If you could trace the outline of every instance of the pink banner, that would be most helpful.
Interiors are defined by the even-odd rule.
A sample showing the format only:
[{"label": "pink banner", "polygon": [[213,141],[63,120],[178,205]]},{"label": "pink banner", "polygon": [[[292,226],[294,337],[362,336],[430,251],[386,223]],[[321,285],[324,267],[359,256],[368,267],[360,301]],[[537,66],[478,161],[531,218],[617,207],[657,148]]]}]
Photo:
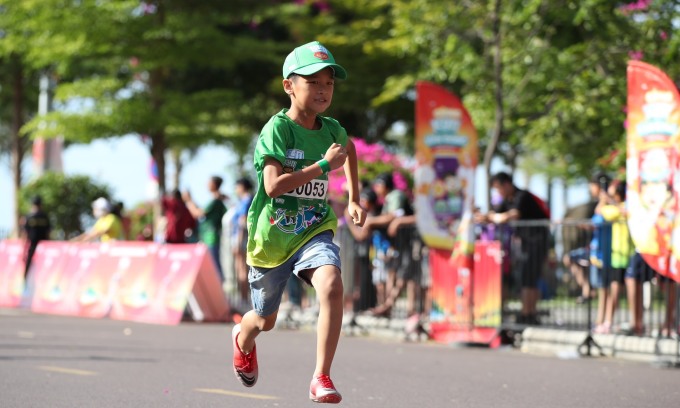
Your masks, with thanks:
[{"label": "pink banner", "polygon": [[89,244],[46,241],[38,246],[34,260],[31,275],[35,281],[32,310],[39,313],[63,314],[99,318],[108,316],[114,319],[163,324],[176,324],[180,322],[188,301],[192,299],[192,311],[200,315],[202,321],[226,321],[229,317],[229,306],[210,255],[203,244],[165,245],[141,242],[119,242],[99,244]]},{"label": "pink banner", "polygon": [[16,307],[20,305],[22,294],[24,290],[24,247],[24,242],[19,240],[0,241],[0,307]]}]

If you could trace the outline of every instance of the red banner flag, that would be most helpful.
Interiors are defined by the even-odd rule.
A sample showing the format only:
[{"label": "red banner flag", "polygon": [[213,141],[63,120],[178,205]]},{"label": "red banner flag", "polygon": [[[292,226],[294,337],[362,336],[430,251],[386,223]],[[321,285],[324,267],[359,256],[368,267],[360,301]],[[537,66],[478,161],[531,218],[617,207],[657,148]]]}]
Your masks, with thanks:
[{"label": "red banner flag", "polygon": [[673,81],[663,72],[654,66],[638,61],[630,61],[627,70],[628,91],[627,102],[627,190],[628,222],[631,235],[637,250],[651,267],[661,274],[680,282],[680,232],[677,215],[680,185],[680,173],[678,147],[680,135],[680,95]]},{"label": "red banner flag", "polygon": [[473,250],[473,238],[470,233],[470,227],[474,203],[474,181],[478,158],[477,133],[469,114],[458,97],[439,85],[428,82],[420,81],[416,83],[416,138],[415,142],[417,165],[414,177],[415,185],[414,189],[417,224],[419,231],[428,247],[451,250],[459,243],[466,247],[463,252],[471,254]]}]

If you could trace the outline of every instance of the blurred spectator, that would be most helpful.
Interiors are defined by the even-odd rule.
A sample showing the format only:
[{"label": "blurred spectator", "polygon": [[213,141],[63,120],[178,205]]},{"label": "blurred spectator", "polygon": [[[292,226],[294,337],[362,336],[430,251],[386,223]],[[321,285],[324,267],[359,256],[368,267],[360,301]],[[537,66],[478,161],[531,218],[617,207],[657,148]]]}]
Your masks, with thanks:
[{"label": "blurred spectator", "polygon": [[[517,254],[514,259],[518,260],[518,265],[520,272],[521,287],[522,309],[516,323],[527,324],[539,324],[537,312],[537,304],[539,297],[538,283],[545,265],[548,254],[550,236],[548,226],[538,225],[525,225],[519,224],[514,231],[514,235]],[[524,221],[549,220],[550,214],[548,209],[544,202],[529,191],[520,189],[513,184],[511,174],[500,172],[492,176],[489,184],[502,199],[501,204],[494,210],[486,214],[475,214],[475,222],[482,223],[504,224],[514,221]]]},{"label": "blurred spectator", "polygon": [[[377,195],[379,200],[384,201],[380,216],[370,217],[363,226],[372,230],[377,230],[381,229],[386,230],[392,221],[399,217],[413,215],[413,211],[405,193],[395,188],[392,173],[385,173],[378,176],[373,184],[373,188]],[[406,245],[407,241],[394,238],[390,240],[390,245],[389,249],[385,255],[384,263],[387,273],[384,283],[381,275],[376,289],[380,301],[382,292],[386,301],[393,288],[396,283],[397,271],[399,264],[400,254],[411,249],[407,247],[399,247],[399,245]],[[375,315],[389,316],[391,306],[375,310]]]},{"label": "blurred spectator", "polygon": [[231,220],[231,248],[234,259],[234,268],[236,275],[238,290],[242,300],[248,300],[250,293],[250,289],[248,281],[248,267],[246,263],[246,255],[248,238],[247,223],[247,217],[248,211],[253,200],[253,196],[252,192],[253,188],[252,182],[247,178],[241,178],[235,182],[235,191],[238,201]]},{"label": "blurred spectator", "polygon": [[630,320],[630,334],[639,335],[643,335],[645,331],[643,320],[643,283],[651,280],[655,274],[654,270],[647,264],[639,253],[635,251],[631,259],[630,264],[626,271],[625,278],[626,289],[629,308]]},{"label": "blurred spectator", "polygon": [[680,332],[676,324],[676,319],[675,317],[677,305],[677,285],[679,284],[667,277],[657,274],[655,279],[658,283],[660,288],[660,292],[664,294],[666,304],[663,322],[659,332],[660,337],[665,337],[678,339],[680,336]]},{"label": "blurred spectator", "polygon": [[591,291],[591,287],[588,274],[590,266],[589,253],[589,247],[588,243],[591,239],[592,231],[590,225],[582,227],[574,224],[569,224],[568,221],[576,221],[591,220],[595,213],[595,209],[599,201],[600,193],[603,188],[606,189],[610,181],[609,177],[604,173],[598,172],[591,179],[588,184],[590,196],[589,202],[568,209],[564,217],[567,225],[562,229],[563,247],[564,254],[563,261],[564,265],[569,269],[577,283],[581,289],[581,294],[576,301],[580,303],[590,300],[592,295]]},{"label": "blurred spectator", "polygon": [[208,246],[222,283],[224,280],[224,276],[221,264],[220,257],[222,226],[222,220],[227,210],[223,201],[227,198],[220,191],[223,180],[220,176],[212,176],[209,181],[208,188],[213,198],[204,209],[199,208],[193,201],[189,191],[184,192],[183,197],[188,209],[194,218],[199,221],[199,240]]},{"label": "blurred spectator", "polygon": [[119,201],[112,205],[112,212],[119,220],[121,224],[122,228],[122,239],[129,240],[131,235],[131,219],[125,214],[124,209],[124,204]]},{"label": "blurred spectator", "polygon": [[[604,322],[599,328],[599,333],[608,333],[612,330],[612,326],[620,295],[621,287],[624,281],[626,270],[629,266],[631,257],[634,253],[634,249],[627,224],[625,204],[626,194],[626,187],[625,182],[618,180],[609,186],[608,194],[611,198],[610,203],[603,206],[599,210],[604,220],[612,225],[611,261],[609,292],[606,302],[604,318]],[[634,298],[629,298],[629,303],[633,304],[635,302]]]},{"label": "blurred spectator", "polygon": [[23,230],[25,234],[25,278],[27,278],[32,259],[38,244],[40,241],[49,239],[51,225],[47,213],[43,210],[42,203],[42,198],[36,195],[32,200],[30,213],[24,218]]},{"label": "blurred spectator", "polygon": [[611,326],[611,322],[607,322],[605,316],[609,294],[609,287],[611,284],[613,276],[611,263],[612,245],[612,225],[606,222],[602,214],[602,208],[608,204],[611,200],[606,188],[602,187],[600,194],[600,198],[594,214],[592,218],[592,222],[594,227],[593,234],[590,244],[590,284],[592,288],[597,289],[598,307],[595,328],[595,333],[609,333]]},{"label": "blurred spectator", "polygon": [[189,238],[193,235],[196,228],[196,221],[184,202],[181,194],[179,190],[175,189],[172,194],[163,198],[161,203],[163,213],[166,219],[165,237],[164,242],[172,244],[179,244],[188,242]]},{"label": "blurred spectator", "polygon": [[93,216],[97,219],[93,227],[89,230],[77,236],[71,240],[76,242],[93,241],[97,240],[101,242],[106,242],[114,240],[120,240],[122,237],[122,225],[119,219],[113,214],[111,205],[106,198],[100,197],[92,203]]},{"label": "blurred spectator", "polygon": [[[359,227],[352,222],[351,217],[346,210],[345,215],[346,225],[350,232],[355,242],[355,277],[354,281],[358,284],[359,290],[358,296],[354,292],[353,299],[359,299],[359,306],[352,309],[365,310],[375,306],[376,296],[376,286],[380,281],[370,269],[377,267],[371,258],[375,258],[377,251],[386,251],[389,245],[384,231],[375,230],[373,231],[365,226]],[[360,193],[360,206],[366,210],[368,219],[379,215],[379,207],[377,195],[371,188],[365,186]],[[384,292],[383,297],[379,302],[384,302]],[[382,271],[376,273],[379,277]],[[385,242],[386,246],[380,243]]]},{"label": "blurred spectator", "polygon": [[420,262],[422,258],[422,249],[424,245],[420,239],[415,228],[416,220],[416,216],[412,214],[395,218],[390,224],[388,228],[387,233],[394,244],[396,249],[395,254],[395,262],[397,273],[396,283],[387,294],[384,303],[377,306],[374,310],[375,315],[383,315],[389,312],[396,302],[404,288],[406,288],[407,308],[407,316],[412,316],[417,313],[416,303],[419,287],[420,289],[421,275]]}]

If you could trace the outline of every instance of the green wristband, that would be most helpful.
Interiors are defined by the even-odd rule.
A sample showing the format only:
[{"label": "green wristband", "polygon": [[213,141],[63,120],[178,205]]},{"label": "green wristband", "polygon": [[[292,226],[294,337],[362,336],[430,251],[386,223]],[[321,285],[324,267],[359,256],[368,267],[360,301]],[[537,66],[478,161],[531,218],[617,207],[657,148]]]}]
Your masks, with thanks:
[{"label": "green wristband", "polygon": [[328,173],[332,170],[331,169],[329,162],[325,159],[320,159],[322,160],[317,161],[317,163],[322,170],[324,174]]}]

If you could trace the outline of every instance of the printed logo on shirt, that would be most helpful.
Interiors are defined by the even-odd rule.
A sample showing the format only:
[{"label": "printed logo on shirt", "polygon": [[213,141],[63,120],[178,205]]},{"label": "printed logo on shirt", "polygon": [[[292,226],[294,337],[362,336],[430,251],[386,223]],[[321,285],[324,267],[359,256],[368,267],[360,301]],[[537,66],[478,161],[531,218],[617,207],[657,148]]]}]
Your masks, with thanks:
[{"label": "printed logo on shirt", "polygon": [[297,160],[304,159],[304,151],[303,151],[299,149],[288,149],[286,153],[286,158],[293,159]]},{"label": "printed logo on shirt", "polygon": [[286,173],[290,173],[294,172],[297,164],[296,160],[286,159],[283,164],[283,172]]},{"label": "printed logo on shirt", "polygon": [[310,227],[321,222],[324,218],[325,214],[325,210],[321,213],[315,211],[315,206],[305,206],[299,208],[296,214],[292,215],[287,215],[285,209],[277,209],[274,216],[270,217],[270,224],[275,226],[284,233],[297,235]]}]

